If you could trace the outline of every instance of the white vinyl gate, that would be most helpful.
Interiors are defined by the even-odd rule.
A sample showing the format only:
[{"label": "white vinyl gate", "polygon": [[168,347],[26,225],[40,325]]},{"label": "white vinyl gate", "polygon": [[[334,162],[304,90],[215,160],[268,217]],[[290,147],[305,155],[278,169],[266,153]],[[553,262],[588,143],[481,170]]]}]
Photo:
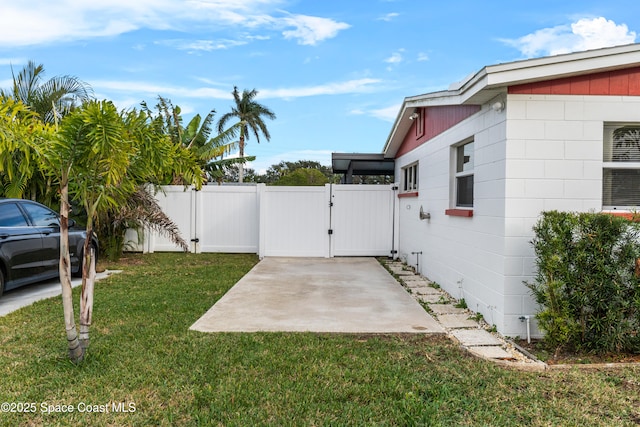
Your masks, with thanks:
[{"label": "white vinyl gate", "polygon": [[[397,219],[396,187],[389,185],[327,185],[323,187],[287,187],[258,185],[206,186],[197,191],[179,186],[166,186],[156,197],[163,210],[180,228],[183,238],[190,242],[190,252],[258,253],[261,257],[270,256],[329,257],[338,256],[389,256],[397,246]],[[146,233],[143,251],[180,251],[170,240],[155,233]]]},{"label": "white vinyl gate", "polygon": [[332,187],[332,198],[333,206],[331,214],[331,228],[333,232],[331,236],[332,256],[390,256],[392,250],[397,247],[394,243],[394,228],[397,229],[394,223],[398,215],[394,215],[396,207],[396,193],[391,186],[365,185],[338,185]]}]

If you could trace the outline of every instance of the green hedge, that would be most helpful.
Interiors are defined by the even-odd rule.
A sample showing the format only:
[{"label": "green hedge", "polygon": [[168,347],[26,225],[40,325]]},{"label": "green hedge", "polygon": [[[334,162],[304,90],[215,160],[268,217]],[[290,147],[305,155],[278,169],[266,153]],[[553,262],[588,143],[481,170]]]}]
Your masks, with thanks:
[{"label": "green hedge", "polygon": [[536,255],[537,273],[533,283],[526,283],[540,307],[537,317],[539,327],[545,334],[545,341],[556,349],[583,350],[601,353],[610,352],[640,352],[640,280],[636,271],[636,261],[640,256],[640,229],[639,224],[617,216],[599,213],[571,213],[550,211],[544,212],[534,227],[535,236],[532,242]]}]

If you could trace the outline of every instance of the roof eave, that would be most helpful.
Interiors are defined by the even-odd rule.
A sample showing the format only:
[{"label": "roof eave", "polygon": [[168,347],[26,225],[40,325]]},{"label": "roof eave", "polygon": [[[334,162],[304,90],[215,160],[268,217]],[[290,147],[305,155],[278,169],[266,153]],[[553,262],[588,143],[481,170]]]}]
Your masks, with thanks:
[{"label": "roof eave", "polygon": [[[405,98],[383,149],[383,153],[386,158],[394,158],[397,151],[402,140],[411,127],[412,122],[409,118],[416,108],[439,106],[474,104],[479,100],[471,98],[474,93],[468,90],[473,87],[466,86],[459,88],[410,97]],[[481,76],[480,80],[487,76]]]},{"label": "roof eave", "polygon": [[480,105],[494,98],[510,86],[538,81],[576,76],[581,74],[603,72],[616,69],[627,68],[640,65],[640,44],[625,45],[512,62],[488,66],[460,82],[452,85],[448,90],[420,95],[405,98],[383,149],[383,153],[386,158],[393,158],[411,126],[411,121],[407,118],[419,107],[450,105]]}]

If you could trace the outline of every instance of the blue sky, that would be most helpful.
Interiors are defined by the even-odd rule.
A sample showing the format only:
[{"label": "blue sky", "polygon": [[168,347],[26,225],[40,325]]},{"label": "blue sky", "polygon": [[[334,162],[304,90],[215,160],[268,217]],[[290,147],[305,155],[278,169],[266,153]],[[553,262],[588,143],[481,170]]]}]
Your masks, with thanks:
[{"label": "blue sky", "polygon": [[56,0],[4,1],[0,7],[0,88],[10,88],[11,66],[18,71],[29,59],[44,65],[47,77],[73,75],[92,85],[97,98],[113,100],[120,108],[137,108],[142,100],[153,106],[158,95],[171,99],[188,116],[216,109],[216,119],[231,109],[233,87],[258,90],[257,101],[274,110],[278,119],[267,122],[272,141],[249,139],[246,154],[258,156],[251,166],[259,172],[282,160],[315,160],[329,166],[331,152],[381,152],[404,97],[441,90],[488,65],[522,59],[637,42],[640,27],[640,3],[636,0],[495,1],[367,0]]}]

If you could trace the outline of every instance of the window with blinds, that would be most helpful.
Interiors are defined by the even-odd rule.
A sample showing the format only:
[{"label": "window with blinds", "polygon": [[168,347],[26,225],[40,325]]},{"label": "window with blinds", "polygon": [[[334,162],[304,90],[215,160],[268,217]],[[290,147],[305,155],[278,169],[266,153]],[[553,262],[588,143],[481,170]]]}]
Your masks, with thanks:
[{"label": "window with blinds", "polygon": [[640,124],[615,125],[609,124],[604,126],[603,181],[603,209],[635,209],[640,207]]},{"label": "window with blinds", "polygon": [[456,195],[456,200],[455,207],[473,208],[474,170],[474,144],[473,140],[456,147],[456,166],[455,177],[456,187],[455,191]]},{"label": "window with blinds", "polygon": [[418,163],[414,163],[410,165],[402,168],[402,192],[416,192],[418,189]]}]

